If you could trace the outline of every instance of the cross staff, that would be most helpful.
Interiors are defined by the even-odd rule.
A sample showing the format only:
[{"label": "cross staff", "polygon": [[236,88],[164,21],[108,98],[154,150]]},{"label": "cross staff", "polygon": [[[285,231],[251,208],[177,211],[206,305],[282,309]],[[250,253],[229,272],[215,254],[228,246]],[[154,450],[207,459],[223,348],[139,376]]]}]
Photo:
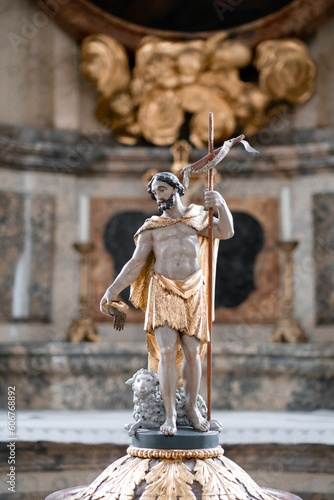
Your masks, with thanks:
[{"label": "cross staff", "polygon": [[[185,167],[181,170],[185,187],[188,187],[191,173],[199,173],[207,171],[208,177],[208,190],[213,191],[214,177],[213,169],[229,152],[234,145],[241,143],[245,148],[247,152],[254,153],[259,153],[244,140],[245,136],[242,134],[235,138],[230,139],[224,142],[223,146],[214,150],[214,120],[213,113],[210,111],[208,126],[208,154],[196,162]],[[207,278],[208,284],[208,328],[209,338],[207,346],[207,397],[208,419],[210,422],[211,416],[211,397],[212,375],[212,334],[213,312],[214,303],[213,276],[213,208],[211,207],[208,212],[208,274]]]},{"label": "cross staff", "polygon": [[[208,233],[208,326],[209,338],[207,348],[207,396],[208,418],[209,422],[211,419],[211,397],[212,375],[212,334],[213,312],[214,297],[213,296],[213,208],[210,206],[208,214],[209,218]],[[209,112],[208,137],[208,152],[210,156],[213,155],[214,139],[214,122],[213,113]],[[208,189],[212,192],[214,181],[214,173],[213,168],[209,168],[207,172],[208,178]]]}]

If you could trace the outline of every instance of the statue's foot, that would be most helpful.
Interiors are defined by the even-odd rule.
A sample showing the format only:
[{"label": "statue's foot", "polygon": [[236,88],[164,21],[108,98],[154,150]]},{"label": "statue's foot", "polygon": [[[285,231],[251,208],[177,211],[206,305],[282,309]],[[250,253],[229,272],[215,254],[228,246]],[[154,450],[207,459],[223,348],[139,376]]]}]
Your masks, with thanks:
[{"label": "statue's foot", "polygon": [[203,432],[207,432],[210,428],[210,423],[206,418],[202,416],[197,407],[193,408],[194,407],[186,409],[186,414],[188,418],[192,424],[194,428]]},{"label": "statue's foot", "polygon": [[164,423],[160,426],[160,430],[164,435],[168,436],[168,435],[172,436],[176,434],[177,429],[176,424],[176,418],[174,417],[170,418],[167,418]]}]

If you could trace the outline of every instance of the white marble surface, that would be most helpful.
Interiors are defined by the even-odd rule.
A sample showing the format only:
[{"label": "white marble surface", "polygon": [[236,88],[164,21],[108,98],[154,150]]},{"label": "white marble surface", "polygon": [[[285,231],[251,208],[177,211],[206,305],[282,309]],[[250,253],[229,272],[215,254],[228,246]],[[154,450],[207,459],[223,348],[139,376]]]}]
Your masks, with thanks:
[{"label": "white marble surface", "polygon": [[[220,444],[259,444],[272,443],[292,445],[308,443],[334,445],[334,411],[320,410],[312,412],[292,412],[212,411],[212,418],[222,421],[223,427],[220,437]],[[18,441],[50,441],[54,442],[95,444],[110,443],[121,445],[131,444],[131,440],[124,428],[124,423],[132,422],[132,410],[104,411],[55,411],[49,410],[29,411],[18,410],[16,424]],[[7,412],[0,411],[0,441],[12,441],[14,437],[9,437],[6,428]]]}]

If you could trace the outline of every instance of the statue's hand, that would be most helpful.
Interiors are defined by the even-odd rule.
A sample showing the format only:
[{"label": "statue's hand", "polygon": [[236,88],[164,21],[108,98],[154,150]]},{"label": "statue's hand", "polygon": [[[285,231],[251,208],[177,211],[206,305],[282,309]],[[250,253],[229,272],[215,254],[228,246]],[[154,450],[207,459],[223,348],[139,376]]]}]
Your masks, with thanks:
[{"label": "statue's hand", "polygon": [[117,300],[118,300],[117,296],[113,294],[112,293],[108,288],[105,293],[101,299],[100,304],[100,311],[104,314],[109,315],[108,308],[107,310],[106,305],[111,303],[112,301]]},{"label": "statue's hand", "polygon": [[206,189],[204,193],[204,205],[206,209],[211,208],[216,208],[224,204],[225,202],[224,198],[223,198],[219,192],[211,190]]},{"label": "statue's hand", "polygon": [[129,308],[125,303],[119,300],[116,300],[108,302],[105,299],[102,303],[103,298],[100,304],[100,309],[102,313],[113,317],[113,325],[115,329],[119,331],[124,329],[125,322],[127,313]]}]

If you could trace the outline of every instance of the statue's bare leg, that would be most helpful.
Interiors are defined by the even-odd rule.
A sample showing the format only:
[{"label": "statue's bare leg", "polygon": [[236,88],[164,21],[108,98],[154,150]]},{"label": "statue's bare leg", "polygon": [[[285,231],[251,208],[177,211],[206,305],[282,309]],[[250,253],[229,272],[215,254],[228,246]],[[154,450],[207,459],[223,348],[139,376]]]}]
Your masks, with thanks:
[{"label": "statue's bare leg", "polygon": [[186,403],[186,413],[195,428],[204,432],[208,431],[210,427],[208,420],[203,417],[200,412],[197,405],[197,397],[199,393],[200,383],[202,371],[201,369],[200,350],[200,342],[196,337],[184,335],[181,336],[181,343],[184,356],[182,367],[182,374]]},{"label": "statue's bare leg", "polygon": [[176,362],[177,346],[178,333],[174,330],[170,329],[166,324],[162,327],[160,327],[155,330],[155,337],[159,347],[160,353],[160,360],[158,370],[158,374],[161,390],[162,397],[166,414],[166,419],[160,428],[161,432],[166,435],[174,435],[176,432],[176,410],[175,406],[176,402],[176,391],[178,375],[177,374]]}]

